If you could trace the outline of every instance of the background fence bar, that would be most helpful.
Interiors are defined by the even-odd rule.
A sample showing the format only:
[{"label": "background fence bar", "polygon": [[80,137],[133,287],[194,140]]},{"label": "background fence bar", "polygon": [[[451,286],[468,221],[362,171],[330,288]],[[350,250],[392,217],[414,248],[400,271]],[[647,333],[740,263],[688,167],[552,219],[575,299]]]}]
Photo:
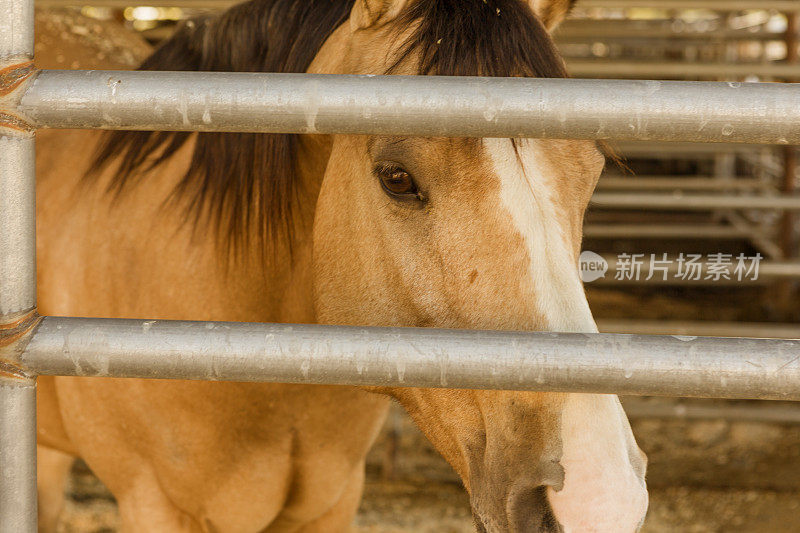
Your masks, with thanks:
[{"label": "background fence bar", "polygon": [[573,334],[240,323],[126,320],[45,317],[22,355],[25,367],[42,374],[364,385],[558,391],[707,397],[800,400],[800,340],[647,336],[611,334]]},{"label": "background fence bar", "polygon": [[586,78],[603,77],[635,78],[639,79],[660,78],[681,78],[694,77],[707,78],[714,77],[719,78],[757,76],[763,78],[796,78],[800,77],[800,65],[771,62],[767,63],[721,63],[647,61],[620,61],[576,58],[568,60],[569,71],[573,76]]},{"label": "background fence bar", "polygon": [[595,223],[585,225],[583,229],[584,238],[624,239],[631,238],[654,239],[686,238],[695,239],[741,239],[749,237],[751,233],[738,228],[716,224],[705,225],[685,224],[602,224]]},{"label": "background fence bar", "polygon": [[711,210],[724,208],[735,209],[771,209],[787,211],[800,211],[800,196],[794,195],[779,196],[775,194],[769,196],[752,194],[744,195],[726,194],[668,193],[616,192],[595,192],[590,202],[593,207],[646,210]]},{"label": "background fence bar", "polygon": [[782,84],[555,79],[380,76],[185,72],[42,71],[23,96],[21,109],[37,127],[159,130],[241,131],[493,137],[522,137],[800,144],[800,84]]},{"label": "background fence bar", "polygon": [[770,185],[756,178],[729,177],[721,178],[710,176],[685,177],[681,176],[654,176],[638,175],[623,177],[619,177],[611,175],[603,175],[598,183],[597,188],[601,190],[619,190],[654,191],[658,190],[665,191],[701,191],[728,190],[732,191],[765,189]]},{"label": "background fence bar", "polygon": [[658,9],[715,9],[732,11],[754,9],[771,9],[783,11],[800,11],[800,6],[796,0],[675,0],[582,0],[580,6],[584,8],[594,7],[615,8],[640,8],[644,7]]}]

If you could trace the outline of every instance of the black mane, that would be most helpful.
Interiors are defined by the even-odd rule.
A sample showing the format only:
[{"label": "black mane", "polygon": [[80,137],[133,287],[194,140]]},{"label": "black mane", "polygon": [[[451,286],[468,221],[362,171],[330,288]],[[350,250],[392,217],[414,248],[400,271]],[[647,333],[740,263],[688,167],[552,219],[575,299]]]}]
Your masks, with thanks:
[{"label": "black mane", "polygon": [[[193,135],[197,138],[190,165],[172,196],[188,200],[188,215],[196,224],[207,217],[230,248],[242,243],[251,230],[258,230],[262,243],[276,237],[291,237],[290,216],[297,197],[296,165],[299,136],[288,134],[217,133],[114,131],[105,133],[87,176],[93,176],[117,159],[120,165],[110,184],[110,193],[119,194],[176,153]],[[409,4],[394,23],[397,30],[414,27],[410,37],[401,45],[389,74],[405,62],[419,58],[418,74],[451,75],[566,77],[564,66],[545,28],[523,0],[422,0]],[[202,17],[187,21],[140,66],[140,70],[224,71],[245,72],[305,72],[330,34],[347,20],[355,0],[253,0],[235,6],[218,17]]]},{"label": "black mane", "polygon": [[[88,173],[94,175],[120,157],[120,165],[110,185],[111,192],[119,194],[149,171],[166,161],[194,135],[197,139],[190,165],[173,194],[174,198],[188,198],[190,208],[188,214],[196,223],[207,216],[231,246],[241,243],[251,229],[257,229],[264,243],[270,237],[289,236],[291,211],[296,199],[296,159],[299,136],[291,134],[203,133],[140,131],[112,131],[105,134]],[[201,17],[186,21],[140,66],[139,70],[304,73],[331,33],[347,20],[355,0],[252,0],[233,7],[217,17]]]}]

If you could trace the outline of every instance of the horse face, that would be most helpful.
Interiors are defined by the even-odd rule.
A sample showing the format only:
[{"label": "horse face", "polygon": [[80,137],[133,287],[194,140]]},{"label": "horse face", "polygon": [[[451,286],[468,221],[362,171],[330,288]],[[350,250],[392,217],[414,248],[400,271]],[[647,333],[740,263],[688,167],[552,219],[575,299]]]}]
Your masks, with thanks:
[{"label": "horse face", "polygon": [[[318,203],[315,225],[315,285],[319,320],[330,323],[524,330],[596,331],[576,270],[582,215],[604,160],[592,143],[568,141],[534,141],[442,139],[337,136]],[[470,492],[478,523],[490,531],[528,531],[553,530],[634,531],[642,520],[648,503],[643,477],[646,463],[634,440],[620,404],[614,396],[398,389],[391,392],[404,404],[426,434],[460,474]]]},{"label": "horse face", "polygon": [[[417,138],[378,136],[335,136],[320,191],[314,223],[314,275],[316,312],[320,323],[589,332],[596,330],[577,271],[583,214],[605,160],[591,141]],[[469,492],[478,530],[493,532],[566,531],[633,532],[641,525],[648,504],[644,480],[645,458],[638,448],[616,396],[517,392],[398,389],[384,391],[396,397],[462,478]],[[338,72],[385,73],[389,42],[386,18],[398,13],[396,2],[357,2],[352,25],[332,38],[346,41]],[[360,5],[372,5],[372,11],[357,13]],[[370,31],[370,20],[380,22]]]}]

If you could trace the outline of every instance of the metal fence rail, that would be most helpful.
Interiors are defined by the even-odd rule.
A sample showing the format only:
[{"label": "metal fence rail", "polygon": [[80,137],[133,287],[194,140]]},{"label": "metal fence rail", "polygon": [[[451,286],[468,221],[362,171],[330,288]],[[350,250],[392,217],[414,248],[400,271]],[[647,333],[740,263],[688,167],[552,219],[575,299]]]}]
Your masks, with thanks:
[{"label": "metal fence rail", "polygon": [[157,378],[418,387],[556,391],[733,398],[800,400],[800,340],[792,340],[534,332],[513,332],[279,324],[92,319],[47,317],[36,327],[20,358],[23,365],[35,373],[80,376]]},{"label": "metal fence rail", "polygon": [[225,73],[176,72],[41,71],[23,93],[18,110],[34,127],[373,134],[440,136],[521,137],[790,144],[800,144],[800,84],[790,84],[552,79]]},{"label": "metal fence rail", "polygon": [[34,130],[41,127],[63,127],[475,136],[533,137],[767,143],[800,143],[800,85],[568,80],[323,76],[269,74],[33,71],[33,0],[0,0],[0,533],[36,532],[35,374],[284,381],[309,383],[551,390],[753,398],[800,399],[800,341],[782,340],[458,331],[251,324],[130,321],[99,319],[38,318],[35,313]]}]

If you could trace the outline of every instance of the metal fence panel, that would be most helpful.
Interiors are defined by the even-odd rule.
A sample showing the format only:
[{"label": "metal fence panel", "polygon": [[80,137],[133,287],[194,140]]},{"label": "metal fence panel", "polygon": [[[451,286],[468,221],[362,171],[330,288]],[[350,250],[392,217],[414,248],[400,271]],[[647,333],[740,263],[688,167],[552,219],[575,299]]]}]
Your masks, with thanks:
[{"label": "metal fence panel", "polygon": [[710,397],[800,399],[800,341],[787,340],[428,330],[305,325],[175,322],[97,319],[35,318],[34,129],[39,127],[419,135],[430,136],[524,137],[800,144],[800,85],[594,80],[357,76],[176,72],[43,71],[31,76],[33,45],[33,0],[0,0],[0,533],[36,532],[35,382],[27,372],[64,375],[207,379],[398,386],[475,388],[682,395]]},{"label": "metal fence panel", "polygon": [[[35,533],[37,529],[36,456],[36,381],[19,368],[17,359],[19,342],[30,322],[25,320],[35,308],[36,288],[35,249],[35,196],[34,141],[32,132],[19,128],[14,106],[18,86],[32,67],[30,62],[33,54],[33,1],[13,0],[0,0],[0,533]],[[4,108],[9,105],[13,108],[7,112]]]},{"label": "metal fence panel", "polygon": [[240,131],[490,137],[523,137],[749,143],[800,144],[800,84],[456,77],[322,75],[296,74],[182,72],[41,71],[23,96],[20,109],[36,127],[222,131]]},{"label": "metal fence panel", "polygon": [[24,365],[37,373],[84,376],[158,378],[419,387],[586,392],[707,397],[800,400],[800,340],[792,340],[534,332],[517,332],[246,323],[124,320],[45,317],[21,357]]}]

